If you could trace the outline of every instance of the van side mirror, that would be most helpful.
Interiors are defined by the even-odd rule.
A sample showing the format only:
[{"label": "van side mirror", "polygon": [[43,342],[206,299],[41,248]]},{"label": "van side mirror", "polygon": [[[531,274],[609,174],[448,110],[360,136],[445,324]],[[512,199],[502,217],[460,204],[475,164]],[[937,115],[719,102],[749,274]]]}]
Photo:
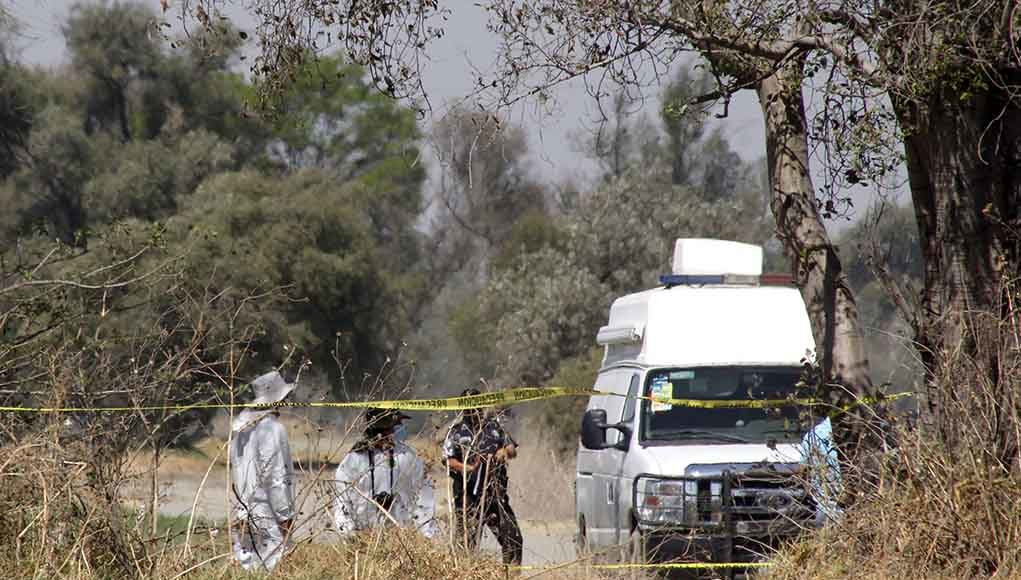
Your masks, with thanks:
[{"label": "van side mirror", "polygon": [[[631,433],[630,427],[620,423],[612,425],[606,425],[607,414],[604,409],[594,409],[585,412],[582,419],[581,438],[583,447],[592,450],[598,450],[610,448],[614,448],[624,451],[628,450]],[[615,429],[622,433],[621,439],[615,444],[607,444],[606,439],[606,429]]]}]

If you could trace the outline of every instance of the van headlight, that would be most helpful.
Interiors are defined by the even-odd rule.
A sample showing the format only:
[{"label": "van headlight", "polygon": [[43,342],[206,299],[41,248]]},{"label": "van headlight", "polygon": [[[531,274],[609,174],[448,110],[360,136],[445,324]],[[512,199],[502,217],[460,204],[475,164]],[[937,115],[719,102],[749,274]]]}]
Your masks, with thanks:
[{"label": "van headlight", "polygon": [[650,477],[639,477],[635,483],[635,506],[640,521],[651,524],[711,525],[722,522],[722,482],[705,479],[662,479]]}]

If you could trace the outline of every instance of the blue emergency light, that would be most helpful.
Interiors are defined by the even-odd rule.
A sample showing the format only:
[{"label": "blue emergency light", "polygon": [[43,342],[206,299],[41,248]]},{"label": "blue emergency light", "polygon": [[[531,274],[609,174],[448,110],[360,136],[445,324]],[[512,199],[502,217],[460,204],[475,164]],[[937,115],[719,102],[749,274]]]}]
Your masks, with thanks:
[{"label": "blue emergency light", "polygon": [[760,277],[752,275],[722,274],[708,275],[681,275],[672,274],[668,275],[661,275],[659,279],[661,284],[667,287],[680,286],[684,285],[691,286],[714,285],[756,285],[760,284]]},{"label": "blue emergency light", "polygon": [[661,284],[668,287],[682,285],[711,285],[724,283],[724,275],[661,275],[659,278]]}]

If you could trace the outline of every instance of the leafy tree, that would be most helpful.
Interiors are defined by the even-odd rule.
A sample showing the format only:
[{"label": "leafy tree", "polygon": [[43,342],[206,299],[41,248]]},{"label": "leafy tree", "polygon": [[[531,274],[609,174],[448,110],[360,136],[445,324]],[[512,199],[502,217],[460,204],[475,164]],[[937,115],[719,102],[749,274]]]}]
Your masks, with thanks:
[{"label": "leafy tree", "polygon": [[265,120],[270,157],[280,162],[291,172],[314,168],[349,186],[349,198],[370,226],[370,232],[381,251],[390,257],[389,265],[379,272],[402,297],[397,307],[407,316],[408,326],[414,326],[420,318],[425,303],[433,293],[420,248],[422,240],[415,226],[423,207],[422,189],[426,174],[424,164],[420,160],[419,141],[421,137],[413,111],[376,92],[366,80],[364,70],[335,57],[320,57],[298,70],[295,83],[277,99],[273,115]]},{"label": "leafy tree", "polygon": [[[156,138],[168,122],[181,132],[203,129],[219,136],[243,153],[242,157],[254,161],[264,153],[267,130],[251,115],[246,112],[246,102],[252,99],[252,91],[241,75],[233,71],[233,66],[238,62],[241,39],[237,31],[224,25],[218,30],[203,29],[190,36],[172,41],[169,48],[163,43],[152,63],[152,70],[133,97],[134,123],[140,135],[147,139]],[[117,18],[119,14],[110,12],[105,18]]]},{"label": "leafy tree", "polygon": [[7,177],[17,169],[21,163],[20,154],[24,149],[33,121],[34,113],[25,73],[17,64],[10,61],[5,53],[4,47],[0,44],[0,179]]},{"label": "leafy tree", "polygon": [[681,67],[676,75],[661,91],[661,100],[660,117],[664,124],[667,139],[668,155],[671,166],[671,178],[673,183],[679,185],[692,185],[695,180],[691,157],[697,154],[696,145],[702,141],[705,135],[704,108],[694,111],[688,112],[689,102],[708,91],[712,81],[707,74],[696,74],[688,67]]},{"label": "leafy tree", "polygon": [[399,319],[395,319],[395,294],[383,274],[388,266],[354,197],[351,184],[337,184],[331,176],[318,170],[307,170],[281,179],[250,172],[222,174],[202,184],[187,204],[183,214],[169,221],[170,236],[191,249],[187,257],[189,279],[199,286],[219,288],[225,298],[282,291],[287,298],[274,302],[272,308],[251,312],[247,323],[265,329],[252,346],[259,361],[285,360],[288,348],[295,349],[325,372],[340,373],[334,360],[344,360],[356,382],[362,371],[375,372],[398,336]]},{"label": "leafy tree", "polygon": [[448,178],[439,192],[440,200],[454,227],[458,227],[483,243],[487,252],[495,252],[508,236],[514,223],[521,217],[530,213],[545,211],[545,191],[529,176],[526,135],[522,129],[508,124],[493,114],[455,109],[433,128],[432,139]]},{"label": "leafy tree", "polygon": [[95,176],[85,184],[83,195],[91,223],[98,224],[129,217],[151,220],[164,219],[175,213],[180,202],[194,191],[205,178],[234,168],[234,149],[214,135],[203,130],[199,130],[180,135],[167,134],[157,139],[133,142],[116,147],[117,155],[97,159]]},{"label": "leafy tree", "polygon": [[[413,112],[374,92],[359,68],[325,56],[307,70],[300,84],[279,99],[276,116],[248,114],[245,103],[256,95],[253,86],[231,70],[243,35],[226,24],[203,29],[187,38],[164,44],[151,9],[137,5],[114,3],[76,5],[64,29],[76,74],[40,74],[38,111],[26,147],[26,164],[0,186],[0,197],[13,215],[4,215],[4,238],[30,244],[33,233],[44,232],[83,247],[95,232],[104,232],[123,223],[165,223],[167,248],[183,253],[190,283],[182,285],[193,296],[214,288],[225,301],[243,301],[253,294],[275,296],[238,323],[260,331],[253,343],[262,360],[282,360],[287,344],[312,359],[325,372],[338,370],[334,357],[342,358],[357,384],[360,370],[371,371],[399,346],[433,291],[415,224],[422,210],[423,165],[418,162],[419,134]],[[104,256],[106,240],[91,251]]]},{"label": "leafy tree", "polygon": [[131,217],[162,220],[177,210],[179,200],[191,193],[206,176],[234,167],[234,150],[210,133],[199,131],[181,135],[167,134],[156,140],[121,143],[107,134],[86,135],[72,112],[51,106],[40,113],[30,137],[26,154],[29,163],[12,177],[12,187],[3,194],[17,216],[6,236],[29,233],[41,227],[69,244],[85,244],[90,229],[113,220]]},{"label": "leafy tree", "polygon": [[150,9],[139,4],[115,2],[111,4],[77,4],[72,7],[69,19],[63,30],[74,68],[84,72],[87,85],[84,92],[85,128],[88,133],[97,130],[117,131],[123,141],[131,141],[134,132],[129,90],[136,82],[153,77],[160,51],[155,19]]},{"label": "leafy tree", "polygon": [[[551,432],[549,439],[553,452],[562,457],[568,457],[577,451],[580,432],[580,422],[578,418],[583,415],[588,401],[583,397],[563,397],[544,402],[539,415],[540,425]],[[602,361],[604,352],[603,348],[597,347],[570,359],[562,361],[553,377],[549,381],[549,386],[578,387],[589,387],[595,384]]]},{"label": "leafy tree", "polygon": [[49,107],[40,113],[29,139],[27,154],[31,164],[13,177],[15,186],[11,194],[15,206],[24,208],[18,230],[33,229],[41,225],[65,243],[72,245],[84,244],[87,240],[88,216],[83,196],[85,186],[95,174],[98,143],[88,137],[73,113],[56,107]]},{"label": "leafy tree", "polygon": [[563,360],[575,357],[589,349],[614,297],[656,285],[667,264],[677,236],[720,237],[762,244],[769,234],[768,222],[762,219],[762,207],[740,197],[728,202],[710,203],[680,187],[668,186],[671,167],[662,164],[658,171],[634,170],[580,197],[576,206],[542,237],[548,241],[533,251],[527,244],[514,248],[521,252],[502,269],[495,272],[476,303],[468,303],[455,320],[461,330],[457,335],[465,352],[490,346],[496,365],[496,376],[505,383],[539,384],[549,379]]}]

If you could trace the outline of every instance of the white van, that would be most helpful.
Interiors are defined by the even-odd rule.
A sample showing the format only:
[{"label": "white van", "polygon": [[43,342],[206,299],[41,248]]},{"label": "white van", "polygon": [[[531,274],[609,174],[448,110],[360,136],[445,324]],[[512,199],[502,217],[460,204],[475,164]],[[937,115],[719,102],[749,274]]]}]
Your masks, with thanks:
[{"label": "white van", "polygon": [[[815,346],[803,298],[787,277],[786,284],[762,275],[762,248],[723,240],[681,239],[676,242],[672,275],[662,277],[663,286],[619,298],[612,304],[608,324],[600,329],[597,340],[606,350],[594,390],[604,394],[591,396],[582,423],[582,441],[577,455],[576,504],[579,548],[594,553],[618,553],[630,561],[750,562],[759,559],[779,542],[816,523],[817,510],[799,475],[804,455],[797,408],[790,406],[770,409],[724,406],[721,401],[786,398],[793,393],[807,355]],[[640,397],[697,400],[684,406],[660,403]]]}]

